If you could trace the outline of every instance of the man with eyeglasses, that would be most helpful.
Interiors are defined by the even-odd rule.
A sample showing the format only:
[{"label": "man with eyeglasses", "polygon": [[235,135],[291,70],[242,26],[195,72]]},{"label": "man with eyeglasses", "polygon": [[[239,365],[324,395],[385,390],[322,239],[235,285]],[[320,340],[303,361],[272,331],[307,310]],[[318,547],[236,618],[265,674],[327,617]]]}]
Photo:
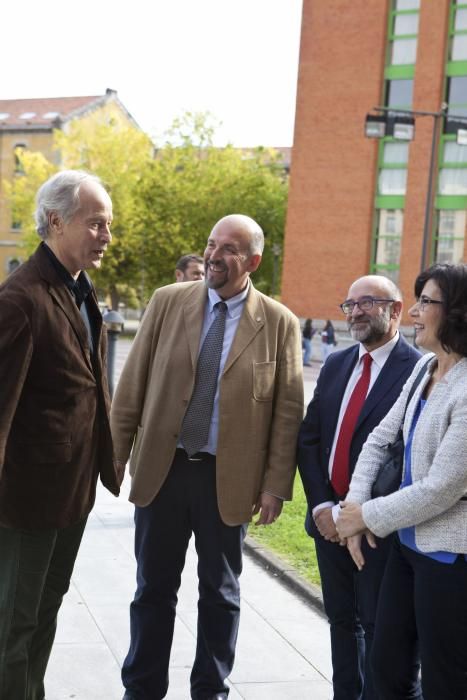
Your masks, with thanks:
[{"label": "man with eyeglasses", "polygon": [[298,464],[308,503],[308,509],[305,526],[308,534],[314,538],[322,585],[324,605],[330,624],[333,673],[334,700],[376,700],[369,666],[369,662],[378,594],[391,539],[377,540],[375,550],[363,544],[366,565],[359,573],[346,547],[341,546],[335,525],[340,501],[345,497],[353,470],[364,442],[374,427],[380,423],[399,395],[420,354],[408,344],[399,332],[402,308],[401,292],[392,281],[382,276],[372,275],[357,279],[351,286],[341,308],[346,317],[351,337],[359,343],[331,354],[321,370],[313,397],[300,430],[298,441]]}]

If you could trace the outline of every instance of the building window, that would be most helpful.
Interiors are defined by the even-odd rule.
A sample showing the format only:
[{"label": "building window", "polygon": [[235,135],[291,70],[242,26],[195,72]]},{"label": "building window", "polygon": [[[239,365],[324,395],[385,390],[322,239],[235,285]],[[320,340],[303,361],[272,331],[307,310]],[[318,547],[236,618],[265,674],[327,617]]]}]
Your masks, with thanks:
[{"label": "building window", "polygon": [[403,228],[403,210],[387,209],[380,209],[377,213],[377,221],[376,236],[374,252],[374,259],[371,271],[384,274],[397,283],[399,274],[401,243]]},{"label": "building window", "polygon": [[467,75],[465,76],[451,77],[448,81],[447,99],[448,107],[448,114],[452,114],[467,117]]},{"label": "building window", "polygon": [[409,145],[408,143],[403,143],[394,141],[390,142],[386,141],[383,146],[383,160],[384,164],[402,164],[406,165],[408,161]]},{"label": "building window", "polygon": [[411,109],[412,105],[413,91],[413,79],[395,79],[387,81],[387,95],[386,106],[401,109]]},{"label": "building window", "polygon": [[20,175],[24,174],[24,169],[21,160],[21,154],[26,148],[26,144],[22,143],[17,143],[14,148],[14,170],[15,174]]},{"label": "building window", "polygon": [[464,243],[466,224],[466,209],[462,210],[440,210],[438,213],[438,222],[435,240],[435,261],[441,263],[458,263],[463,261],[464,255]]},{"label": "building window", "polygon": [[406,193],[407,173],[407,169],[386,169],[382,168],[379,173],[378,184],[378,193],[382,195],[403,195]]},{"label": "building window", "polygon": [[393,10],[390,16],[389,23],[389,66],[406,66],[415,64],[416,60],[418,30],[419,20],[419,3],[403,3],[395,1],[393,6]]},{"label": "building window", "polygon": [[20,232],[22,229],[22,222],[16,219],[13,219],[11,225],[11,230],[15,232]]},{"label": "building window", "polygon": [[451,11],[451,35],[450,58],[451,61],[467,61],[467,3],[463,2],[453,3]]},{"label": "building window", "polygon": [[394,8],[396,11],[413,10],[418,10],[420,7],[420,0],[395,0],[394,4]]}]

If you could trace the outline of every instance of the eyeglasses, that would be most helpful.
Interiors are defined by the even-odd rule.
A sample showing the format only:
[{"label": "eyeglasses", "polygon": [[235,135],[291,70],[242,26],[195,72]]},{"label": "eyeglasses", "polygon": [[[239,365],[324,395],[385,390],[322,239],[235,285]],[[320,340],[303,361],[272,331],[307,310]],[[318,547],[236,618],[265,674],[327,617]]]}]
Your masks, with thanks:
[{"label": "eyeglasses", "polygon": [[390,303],[396,301],[393,299],[388,299],[376,298],[370,296],[361,298],[359,301],[348,300],[342,303],[340,306],[344,314],[351,314],[356,306],[362,311],[369,311],[373,308],[374,304],[383,303]]},{"label": "eyeglasses", "polygon": [[418,304],[420,310],[424,311],[428,305],[433,304],[443,304],[442,300],[438,300],[432,299],[424,295],[422,295],[417,299],[416,304]]}]

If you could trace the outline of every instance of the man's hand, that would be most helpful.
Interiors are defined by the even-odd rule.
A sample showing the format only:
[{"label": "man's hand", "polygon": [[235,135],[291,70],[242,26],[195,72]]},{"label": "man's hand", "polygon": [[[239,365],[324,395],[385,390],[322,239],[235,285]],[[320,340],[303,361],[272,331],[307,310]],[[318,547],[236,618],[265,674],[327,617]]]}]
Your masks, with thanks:
[{"label": "man's hand", "polygon": [[268,493],[262,492],[259,496],[258,502],[254,505],[253,512],[253,516],[259,513],[259,518],[256,520],[255,525],[269,525],[275,521],[279,516],[282,510],[283,502],[280,498]]},{"label": "man's hand", "polygon": [[313,518],[318,530],[325,540],[333,542],[339,542],[339,537],[332,514],[332,507],[324,507],[317,512]]},{"label": "man's hand", "polygon": [[363,533],[367,528],[362,516],[362,508],[360,504],[349,502],[340,502],[341,507],[336,524],[337,531],[341,540],[348,538],[354,535]]}]

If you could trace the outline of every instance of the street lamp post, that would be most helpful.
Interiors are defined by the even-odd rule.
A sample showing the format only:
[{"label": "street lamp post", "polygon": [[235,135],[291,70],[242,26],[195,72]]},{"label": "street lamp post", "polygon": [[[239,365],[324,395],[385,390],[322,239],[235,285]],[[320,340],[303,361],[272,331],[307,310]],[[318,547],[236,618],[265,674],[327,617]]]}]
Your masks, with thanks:
[{"label": "street lamp post", "polygon": [[457,142],[463,146],[467,140],[467,118],[461,116],[447,115],[448,104],[443,103],[441,109],[437,112],[396,109],[389,107],[375,107],[374,110],[378,115],[367,114],[365,125],[365,135],[369,138],[382,138],[389,135],[398,140],[410,141],[414,139],[415,131],[415,118],[428,116],[433,119],[433,125],[431,151],[429,166],[427,192],[425,207],[421,260],[421,272],[425,269],[427,262],[427,255],[430,236],[432,216],[432,206],[436,158],[436,153],[441,122],[445,118],[454,124],[457,135]]},{"label": "street lamp post", "polygon": [[123,329],[124,323],[124,319],[121,314],[114,310],[109,310],[103,314],[103,321],[106,326],[108,339],[107,364],[107,374],[110,397],[113,398],[114,388],[114,371],[116,351],[116,344],[119,336]]}]

